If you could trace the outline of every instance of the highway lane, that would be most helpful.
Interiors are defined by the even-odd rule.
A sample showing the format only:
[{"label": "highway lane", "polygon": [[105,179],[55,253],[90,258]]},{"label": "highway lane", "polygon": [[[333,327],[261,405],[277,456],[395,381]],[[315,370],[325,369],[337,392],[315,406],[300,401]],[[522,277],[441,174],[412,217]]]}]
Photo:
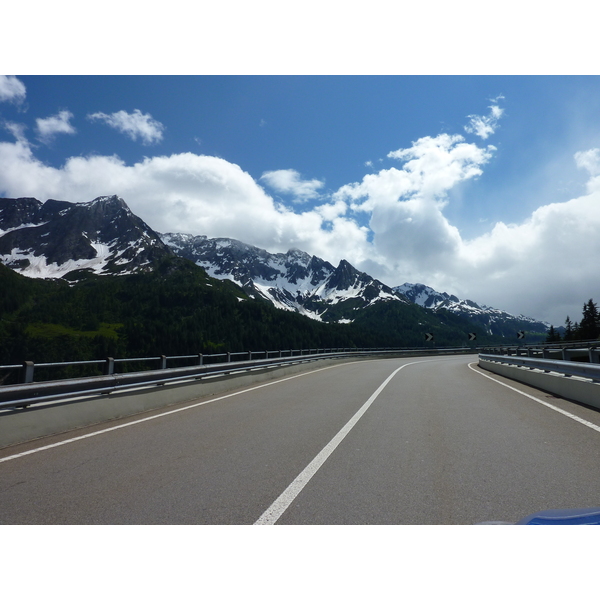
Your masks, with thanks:
[{"label": "highway lane", "polygon": [[[96,435],[45,449],[50,444],[73,439],[73,433],[0,450],[0,523],[23,524],[251,524],[257,522],[296,478],[370,400],[370,404],[311,477],[290,498],[277,524],[467,524],[493,520],[514,521],[534,511],[550,508],[596,506],[600,504],[600,432],[564,416],[508,388],[477,372],[478,367],[468,368],[477,356],[464,356],[371,360],[337,365],[222,396],[181,405],[176,411],[165,409],[139,416],[79,431],[77,435]],[[600,413],[508,380],[509,384],[600,426]],[[383,389],[380,385],[401,366]]]}]

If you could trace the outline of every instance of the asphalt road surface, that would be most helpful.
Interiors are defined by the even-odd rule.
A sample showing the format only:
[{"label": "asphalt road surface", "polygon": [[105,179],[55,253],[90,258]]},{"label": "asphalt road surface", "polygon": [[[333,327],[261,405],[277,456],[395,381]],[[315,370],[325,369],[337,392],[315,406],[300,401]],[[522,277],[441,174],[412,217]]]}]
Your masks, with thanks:
[{"label": "asphalt road surface", "polygon": [[478,369],[476,355],[375,360],[339,364],[240,390],[0,450],[0,524],[472,524],[489,521],[514,522],[533,512],[553,508],[580,508],[600,505],[600,413]]}]

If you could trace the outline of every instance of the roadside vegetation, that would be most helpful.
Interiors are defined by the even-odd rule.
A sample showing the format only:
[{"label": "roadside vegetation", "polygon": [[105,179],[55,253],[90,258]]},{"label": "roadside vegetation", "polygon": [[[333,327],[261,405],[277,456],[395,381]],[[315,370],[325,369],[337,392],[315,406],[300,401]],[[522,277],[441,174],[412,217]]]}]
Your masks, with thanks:
[{"label": "roadside vegetation", "polygon": [[583,305],[582,317],[580,322],[572,322],[568,315],[566,318],[562,336],[552,325],[550,328],[546,340],[547,343],[580,341],[583,340],[595,340],[600,338],[600,313],[599,315],[597,304],[593,302],[592,298]]}]

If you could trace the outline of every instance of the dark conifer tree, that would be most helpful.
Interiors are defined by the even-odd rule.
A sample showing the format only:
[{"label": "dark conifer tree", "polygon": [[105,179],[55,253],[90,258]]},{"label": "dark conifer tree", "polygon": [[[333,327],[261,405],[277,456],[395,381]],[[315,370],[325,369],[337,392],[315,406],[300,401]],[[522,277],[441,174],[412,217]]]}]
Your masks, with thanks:
[{"label": "dark conifer tree", "polygon": [[548,333],[546,339],[546,343],[551,343],[560,342],[561,340],[560,333],[556,332],[553,326],[554,325],[551,325],[548,331]]},{"label": "dark conifer tree", "polygon": [[598,309],[596,305],[591,298],[583,307],[583,314],[579,329],[579,339],[583,339],[588,340],[597,339],[600,333]]},{"label": "dark conifer tree", "polygon": [[565,321],[565,328],[564,341],[572,341],[574,338],[574,329],[572,321],[571,321],[569,316],[568,315]]}]

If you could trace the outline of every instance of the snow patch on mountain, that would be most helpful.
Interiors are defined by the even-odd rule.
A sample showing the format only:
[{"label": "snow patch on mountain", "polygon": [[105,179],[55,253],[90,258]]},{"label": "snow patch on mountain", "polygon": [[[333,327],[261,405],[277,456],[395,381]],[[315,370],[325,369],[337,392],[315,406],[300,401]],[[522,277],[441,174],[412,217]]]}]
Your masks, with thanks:
[{"label": "snow patch on mountain", "polygon": [[355,308],[362,308],[384,301],[408,302],[405,298],[369,275],[358,271],[345,260],[335,267],[326,261],[297,249],[292,249],[285,253],[273,254],[261,249],[230,238],[210,238],[185,234],[168,233],[161,235],[161,239],[177,254],[190,260],[205,269],[209,276],[220,279],[229,279],[242,287],[250,296],[263,298],[281,309],[294,311],[319,321],[352,322]]}]

